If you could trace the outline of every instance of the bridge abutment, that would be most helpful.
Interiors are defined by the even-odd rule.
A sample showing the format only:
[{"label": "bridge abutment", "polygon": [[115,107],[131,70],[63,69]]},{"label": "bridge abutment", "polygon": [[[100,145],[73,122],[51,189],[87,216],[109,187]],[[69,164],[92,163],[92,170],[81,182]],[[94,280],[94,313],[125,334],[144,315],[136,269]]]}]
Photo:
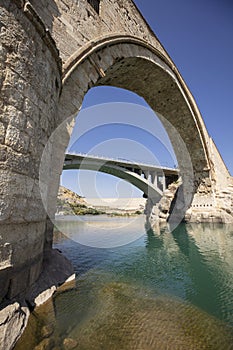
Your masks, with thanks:
[{"label": "bridge abutment", "polygon": [[195,222],[210,222],[233,223],[233,197],[232,178],[217,149],[212,139],[208,137],[208,145],[211,162],[211,167],[209,171],[199,173],[196,177],[196,185],[191,205],[186,214],[186,221]]},{"label": "bridge abutment", "polygon": [[[212,166],[211,171],[205,171],[194,174],[194,178],[189,181],[189,176],[181,173],[180,179],[170,184],[159,202],[154,205],[152,201],[148,199],[146,210],[148,224],[152,227],[157,227],[159,223],[162,225],[166,222],[170,223],[170,228],[176,227],[181,221],[188,222],[202,223],[206,222],[221,223],[226,224],[233,223],[233,187],[232,178],[224,164],[220,163],[213,163]],[[182,181],[186,181],[186,185],[184,187]],[[219,158],[218,150],[216,154],[218,160]],[[187,190],[190,184],[190,191]]]}]

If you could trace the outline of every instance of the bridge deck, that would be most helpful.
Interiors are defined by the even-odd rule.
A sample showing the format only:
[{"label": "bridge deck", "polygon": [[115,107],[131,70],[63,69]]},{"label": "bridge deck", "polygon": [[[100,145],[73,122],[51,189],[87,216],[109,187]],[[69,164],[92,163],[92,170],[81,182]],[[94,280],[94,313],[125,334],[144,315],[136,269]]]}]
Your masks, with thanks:
[{"label": "bridge deck", "polygon": [[143,163],[136,162],[125,159],[117,159],[104,157],[100,157],[91,155],[72,153],[68,153],[65,157],[65,165],[69,165],[67,164],[72,163],[75,161],[82,163],[82,162],[89,163],[96,162],[101,164],[105,164],[122,167],[127,169],[130,170],[132,169],[146,171],[156,171],[157,173],[162,172],[166,175],[178,175],[179,173],[179,169],[177,168],[173,168],[151,164]]}]

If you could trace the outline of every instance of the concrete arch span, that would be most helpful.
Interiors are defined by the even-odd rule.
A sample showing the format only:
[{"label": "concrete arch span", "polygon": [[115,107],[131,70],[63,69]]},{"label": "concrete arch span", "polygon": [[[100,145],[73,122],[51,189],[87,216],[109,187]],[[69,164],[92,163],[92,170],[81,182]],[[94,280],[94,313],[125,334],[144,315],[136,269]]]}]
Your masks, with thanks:
[{"label": "concrete arch span", "polygon": [[138,188],[140,190],[155,203],[159,201],[162,197],[163,193],[159,188],[151,183],[146,179],[142,177],[137,173],[125,168],[115,165],[109,164],[106,162],[100,162],[96,163],[88,161],[83,160],[80,164],[78,162],[75,166],[75,163],[70,165],[66,163],[63,168],[65,170],[77,169],[82,170],[87,170],[96,171],[111,175],[126,181]]}]

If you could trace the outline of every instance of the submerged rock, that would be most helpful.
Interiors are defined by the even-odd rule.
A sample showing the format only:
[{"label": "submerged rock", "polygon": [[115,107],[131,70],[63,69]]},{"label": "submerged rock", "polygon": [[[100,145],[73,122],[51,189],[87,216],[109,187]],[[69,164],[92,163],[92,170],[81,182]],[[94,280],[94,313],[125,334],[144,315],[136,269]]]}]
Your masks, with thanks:
[{"label": "submerged rock", "polygon": [[162,296],[156,296],[147,291],[143,288],[136,288],[130,284],[113,282],[105,284],[96,290],[97,294],[95,303],[87,313],[84,321],[80,323],[70,332],[69,336],[78,339],[78,344],[76,349],[86,349],[93,350],[108,349],[115,350],[122,349],[126,350],[137,349],[177,349],[181,350],[222,349],[230,349],[233,340],[231,332],[223,323],[197,308],[187,303],[182,302],[174,298]]},{"label": "submerged rock", "polygon": [[75,339],[69,338],[65,338],[63,342],[63,346],[65,350],[69,350],[73,349],[77,347],[78,343]]},{"label": "submerged rock", "polygon": [[36,350],[51,350],[51,349],[54,344],[52,339],[47,338],[43,340],[33,349]]},{"label": "submerged rock", "polygon": [[[183,350],[202,350],[207,349],[216,350],[232,348],[233,340],[232,328],[198,308],[175,297],[162,295],[144,286],[118,281],[109,273],[99,270],[91,270],[78,281],[77,289],[57,293],[53,299],[54,315],[55,329],[51,339],[45,339],[37,346],[35,350],[46,349],[52,344],[61,349],[67,350],[71,349],[80,350],[84,349],[93,350],[139,350],[148,350],[176,349]],[[37,316],[41,314],[38,307]]]},{"label": "submerged rock", "polygon": [[47,338],[51,336],[54,330],[54,327],[51,325],[47,325],[43,326],[41,330],[41,334],[42,338]]}]

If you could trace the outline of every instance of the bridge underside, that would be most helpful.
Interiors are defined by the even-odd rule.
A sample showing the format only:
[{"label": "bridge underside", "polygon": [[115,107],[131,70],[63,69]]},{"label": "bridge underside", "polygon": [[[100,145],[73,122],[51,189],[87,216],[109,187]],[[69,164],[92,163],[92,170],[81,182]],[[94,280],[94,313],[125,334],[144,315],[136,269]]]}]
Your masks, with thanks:
[{"label": "bridge underside", "polygon": [[73,155],[66,155],[65,162],[62,170],[73,170],[73,169],[98,171],[112,175],[122,179],[130,183],[139,189],[144,193],[144,197],[151,199],[153,203],[158,203],[167,187],[169,184],[178,179],[178,171],[175,169],[167,169],[151,168],[151,170],[147,169],[143,169],[138,165],[133,165],[127,164],[123,167],[119,161],[111,162],[106,160],[94,158],[93,159],[86,157],[80,157]]}]

